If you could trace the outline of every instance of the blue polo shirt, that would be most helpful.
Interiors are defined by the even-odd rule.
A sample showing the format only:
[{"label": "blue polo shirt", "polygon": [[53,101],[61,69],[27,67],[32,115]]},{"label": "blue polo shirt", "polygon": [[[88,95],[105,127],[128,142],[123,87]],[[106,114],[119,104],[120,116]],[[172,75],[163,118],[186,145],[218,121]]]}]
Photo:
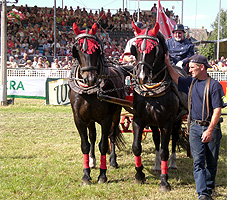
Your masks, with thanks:
[{"label": "blue polo shirt", "polygon": [[[191,117],[194,119],[198,120],[202,120],[203,99],[205,84],[206,84],[206,80],[199,80],[197,79],[194,84],[192,90],[191,111]],[[209,92],[209,116],[208,120],[210,120],[212,115],[213,115],[213,109],[220,107],[224,107],[225,106],[223,100],[225,96],[221,84],[217,81],[211,78]],[[188,94],[191,83],[193,79],[192,77],[185,78],[181,77],[179,77],[178,84],[178,90]],[[206,119],[207,113],[206,103],[205,101],[204,119]]]}]

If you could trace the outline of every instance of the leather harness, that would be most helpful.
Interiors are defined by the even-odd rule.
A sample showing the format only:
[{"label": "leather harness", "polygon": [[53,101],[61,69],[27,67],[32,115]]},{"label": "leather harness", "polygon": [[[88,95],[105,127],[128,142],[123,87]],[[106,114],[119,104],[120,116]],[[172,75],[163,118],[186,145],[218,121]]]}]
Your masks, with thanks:
[{"label": "leather harness", "polygon": [[[208,121],[209,113],[209,94],[210,82],[211,78],[209,75],[208,78],[207,78],[204,90],[203,99],[202,117],[202,120],[199,120],[191,119],[191,105],[192,93],[192,89],[194,84],[197,79],[194,79],[191,84],[190,87],[188,97],[188,109],[189,111],[187,121],[188,128],[187,126],[187,131],[189,134],[190,126],[191,121],[193,121],[197,123],[198,125],[203,126],[209,126],[210,122]],[[207,115],[205,121],[204,118],[205,102],[206,102]]]}]

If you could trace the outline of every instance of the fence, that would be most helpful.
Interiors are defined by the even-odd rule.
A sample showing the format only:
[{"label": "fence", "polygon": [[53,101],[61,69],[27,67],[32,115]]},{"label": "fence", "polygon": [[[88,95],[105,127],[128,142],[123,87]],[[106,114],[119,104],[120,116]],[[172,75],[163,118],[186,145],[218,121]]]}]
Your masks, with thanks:
[{"label": "fence", "polygon": [[26,77],[38,77],[55,78],[69,78],[71,70],[53,69],[34,69],[7,69],[7,76]]},{"label": "fence", "polygon": [[[38,77],[55,78],[69,78],[70,74],[70,70],[54,69],[16,69],[7,69],[7,76],[17,76],[34,77]],[[208,72],[210,76],[218,81],[226,81],[227,79],[227,72]]]}]

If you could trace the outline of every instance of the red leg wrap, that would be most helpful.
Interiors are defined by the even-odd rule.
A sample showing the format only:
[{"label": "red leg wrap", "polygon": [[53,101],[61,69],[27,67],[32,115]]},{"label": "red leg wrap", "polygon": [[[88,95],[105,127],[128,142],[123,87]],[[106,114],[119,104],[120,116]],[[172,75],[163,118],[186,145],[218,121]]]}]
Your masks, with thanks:
[{"label": "red leg wrap", "polygon": [[167,169],[168,169],[167,165],[167,161],[161,161],[161,174],[167,174]]},{"label": "red leg wrap", "polygon": [[85,169],[86,168],[90,168],[89,165],[89,154],[83,154],[83,168]]},{"label": "red leg wrap", "polygon": [[135,156],[135,163],[136,167],[141,167],[142,163],[141,160],[141,156]]},{"label": "red leg wrap", "polygon": [[106,162],[106,155],[101,155],[101,160],[100,169],[107,169]]}]

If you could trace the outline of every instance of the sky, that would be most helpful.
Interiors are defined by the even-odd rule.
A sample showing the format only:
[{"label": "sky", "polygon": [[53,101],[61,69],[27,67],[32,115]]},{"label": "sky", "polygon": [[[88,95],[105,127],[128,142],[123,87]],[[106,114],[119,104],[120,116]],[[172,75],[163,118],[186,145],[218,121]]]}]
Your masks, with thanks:
[{"label": "sky", "polygon": [[[212,31],[211,25],[215,20],[218,15],[219,7],[219,1],[221,1],[221,8],[227,10],[227,0],[183,0],[183,25],[192,28],[200,28],[204,27],[208,32]],[[56,6],[64,7],[66,6],[69,8],[71,5],[74,9],[78,6],[81,8],[85,7],[88,10],[92,9],[94,11],[99,9],[102,7],[105,9],[111,9],[111,13],[115,13],[119,8],[123,9],[123,3],[125,8],[127,7],[128,10],[133,12],[133,11],[138,9],[138,0],[56,0]],[[167,1],[161,0],[162,7],[167,8],[172,11],[182,19],[182,1]],[[31,6],[37,5],[39,7],[53,7],[54,3],[54,0],[18,0],[17,6],[28,4],[26,5]],[[157,3],[157,1],[150,1],[139,1],[139,6],[141,10],[150,10],[154,3]],[[11,5],[9,2],[7,5]]]}]

